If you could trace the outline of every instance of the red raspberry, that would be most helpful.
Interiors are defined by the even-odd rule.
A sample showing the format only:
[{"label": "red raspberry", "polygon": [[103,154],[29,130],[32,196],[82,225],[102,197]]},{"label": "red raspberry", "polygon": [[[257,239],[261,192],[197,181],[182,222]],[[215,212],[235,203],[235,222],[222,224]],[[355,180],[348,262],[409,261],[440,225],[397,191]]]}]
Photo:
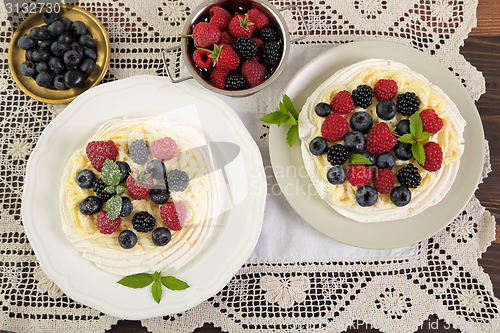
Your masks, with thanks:
[{"label": "red raspberry", "polygon": [[257,43],[258,51],[256,57],[255,57],[251,60],[255,60],[254,59],[258,61],[260,60],[260,56],[262,47],[264,44],[264,42],[259,38],[253,38],[256,43]]},{"label": "red raspberry", "polygon": [[215,25],[205,22],[201,22],[196,24],[193,31],[193,37],[195,45],[199,47],[205,48],[210,46],[219,42],[220,38],[220,33],[219,29]]},{"label": "red raspberry", "polygon": [[432,133],[434,134],[440,131],[443,126],[443,121],[435,112],[435,110],[431,109],[426,109],[422,111],[419,114],[422,120],[423,127],[423,131],[426,132]]},{"label": "red raspberry", "polygon": [[175,202],[168,202],[164,204],[160,208],[160,214],[163,220],[165,225],[169,230],[176,231],[180,231],[184,225],[187,215],[187,207],[183,201],[179,201]]},{"label": "red raspberry", "polygon": [[332,108],[332,112],[342,114],[342,115],[347,114],[353,111],[355,107],[355,105],[350,93],[346,90],[344,90],[337,93],[337,94],[332,100],[330,104],[331,108]]},{"label": "red raspberry", "polygon": [[380,193],[390,193],[394,186],[395,178],[394,180],[394,175],[390,169],[383,168],[385,169],[377,169],[374,174],[374,186],[376,190]]},{"label": "red raspberry", "polygon": [[248,18],[248,17],[247,13],[246,15],[237,15],[233,16],[229,25],[229,32],[234,39],[236,40],[238,37],[245,36],[251,37],[255,28],[255,27],[254,23],[250,22]]},{"label": "red raspberry", "polygon": [[439,144],[435,142],[430,141],[424,145],[425,158],[425,162],[423,168],[429,171],[434,172],[440,169],[442,164],[443,154],[442,150]]},{"label": "red raspberry", "polygon": [[209,23],[215,25],[220,31],[227,30],[232,17],[231,18],[231,14],[224,9],[218,6],[213,6],[215,7],[210,8],[209,12],[210,16],[210,20]]},{"label": "red raspberry", "polygon": [[254,8],[255,9],[251,9],[247,12],[248,16],[250,22],[254,23],[255,27],[255,30],[258,30],[269,24],[269,21],[265,14],[264,14],[260,11],[259,10]]},{"label": "red raspberry", "polygon": [[322,125],[321,132],[323,137],[329,142],[335,141],[342,140],[349,131],[349,124],[344,117],[337,113],[332,113],[326,117]]},{"label": "red raspberry", "polygon": [[129,192],[132,199],[137,200],[141,200],[145,198],[148,194],[152,188],[154,184],[151,174],[141,171],[136,170],[131,174],[129,175],[126,181]]},{"label": "red raspberry", "polygon": [[380,101],[381,100],[391,100],[396,94],[398,90],[397,82],[391,79],[382,79],[377,81],[377,82],[374,86],[374,94],[376,98]]},{"label": "red raspberry", "polygon": [[97,214],[97,219],[96,224],[99,231],[103,234],[110,234],[117,230],[120,226],[121,224],[121,218],[119,215],[116,219],[112,220],[109,217],[106,211],[102,210]]},{"label": "red raspberry", "polygon": [[231,36],[228,31],[223,31],[222,33],[221,31],[220,44],[227,44],[233,46],[236,42]]},{"label": "red raspberry", "polygon": [[164,161],[172,159],[177,152],[177,145],[175,140],[169,137],[166,137],[156,140],[151,143],[151,151],[153,155],[156,159]]},{"label": "red raspberry", "polygon": [[254,60],[247,60],[242,63],[241,72],[245,78],[247,83],[251,88],[258,85],[264,81],[267,72],[265,67],[261,64]]},{"label": "red raspberry", "polygon": [[210,67],[213,63],[213,59],[209,57],[210,53],[210,52],[200,49],[195,49],[193,53],[193,61],[195,64],[197,66],[205,69]]},{"label": "red raspberry", "polygon": [[111,159],[109,160],[115,161],[118,154],[118,150],[116,144],[111,140],[107,141],[92,141],[87,144],[86,149],[86,154],[93,167],[99,172],[101,172],[104,163],[106,159]]},{"label": "red raspberry", "polygon": [[219,46],[219,52],[215,51],[217,55],[215,61],[215,67],[218,68],[230,71],[235,69],[239,66],[240,62],[240,57],[229,44],[223,44]]},{"label": "red raspberry", "polygon": [[210,78],[211,82],[215,87],[220,89],[224,89],[226,84],[227,78],[229,75],[229,71],[222,69],[218,68],[214,68],[211,72],[210,74]]},{"label": "red raspberry", "polygon": [[349,165],[347,173],[347,179],[353,186],[357,186],[358,187],[366,185],[370,180],[372,175],[372,173],[369,167],[365,165]]},{"label": "red raspberry", "polygon": [[389,128],[387,124],[382,122],[374,126],[370,131],[367,137],[366,144],[366,149],[370,152],[374,154],[378,154],[382,153],[387,152],[393,148],[397,143],[397,139],[394,134]]}]

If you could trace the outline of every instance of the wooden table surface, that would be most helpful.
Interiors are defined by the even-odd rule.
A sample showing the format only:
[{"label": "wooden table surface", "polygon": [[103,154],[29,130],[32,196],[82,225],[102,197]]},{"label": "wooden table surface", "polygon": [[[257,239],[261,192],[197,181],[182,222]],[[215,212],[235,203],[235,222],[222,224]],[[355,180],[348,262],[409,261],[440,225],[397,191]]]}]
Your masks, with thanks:
[{"label": "wooden table surface", "polygon": [[[492,171],[476,192],[476,196],[484,207],[492,213],[499,222],[500,220],[500,202],[498,198],[500,185],[500,139],[500,93],[500,0],[479,0],[477,15],[479,24],[471,32],[460,52],[470,63],[483,73],[486,80],[486,92],[476,104],[483,123],[485,136],[490,146]],[[500,294],[500,231],[497,223],[497,239],[478,262],[490,276],[494,289],[494,293],[498,298]],[[438,320],[435,316],[431,316],[417,332],[421,333],[460,332],[448,326],[444,321]],[[121,321],[108,332],[132,333],[148,332],[138,321]],[[207,323],[204,327],[195,330],[196,333],[210,333],[221,332],[220,328],[216,328],[211,324]],[[350,329],[346,332],[379,332],[379,331],[359,324],[356,329]]]}]

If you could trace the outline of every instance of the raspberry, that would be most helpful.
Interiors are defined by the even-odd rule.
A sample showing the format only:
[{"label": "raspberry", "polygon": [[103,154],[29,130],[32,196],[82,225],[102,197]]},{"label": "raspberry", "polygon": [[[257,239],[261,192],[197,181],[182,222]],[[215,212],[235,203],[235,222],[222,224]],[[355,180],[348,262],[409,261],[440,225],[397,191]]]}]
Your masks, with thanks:
[{"label": "raspberry", "polygon": [[337,113],[332,113],[326,117],[322,125],[321,131],[322,135],[328,142],[337,141],[343,139],[349,131],[349,124],[344,117]]},{"label": "raspberry", "polygon": [[366,185],[370,180],[372,175],[370,168],[365,165],[349,165],[347,173],[347,179],[353,186],[357,186],[358,187]]},{"label": "raspberry", "polygon": [[149,213],[145,211],[140,211],[142,212],[135,213],[132,219],[132,224],[135,230],[143,233],[151,231],[154,227],[156,223],[154,216]]},{"label": "raspberry", "polygon": [[376,190],[380,193],[390,193],[394,186],[394,181],[395,183],[393,172],[389,169],[377,169],[374,176],[374,186]]},{"label": "raspberry", "polygon": [[195,65],[201,68],[205,69],[210,67],[213,63],[213,59],[209,57],[210,53],[210,52],[200,49],[195,49],[193,53],[193,61]]},{"label": "raspberry", "polygon": [[261,49],[261,57],[263,62],[267,64],[274,64],[280,61],[281,60],[282,52],[280,44],[276,42],[268,42],[263,45]]},{"label": "raspberry", "polygon": [[344,90],[337,93],[330,103],[331,109],[332,107],[332,112],[333,112],[344,115],[349,113],[353,111],[355,107],[355,105],[350,93],[346,90]]},{"label": "raspberry", "polygon": [[232,46],[234,45],[236,41],[232,38],[228,31],[224,31],[220,33],[222,34],[221,35],[220,40],[219,39],[220,44],[227,44]]},{"label": "raspberry", "polygon": [[267,72],[265,67],[261,64],[254,60],[247,60],[242,63],[241,72],[245,78],[246,81],[249,86],[252,87],[256,86],[263,82],[265,78]]},{"label": "raspberry", "polygon": [[420,104],[420,101],[418,97],[415,93],[411,92],[406,92],[408,93],[401,94],[397,96],[397,104],[396,104],[398,112],[405,116],[410,116],[414,114],[418,109]]},{"label": "raspberry", "polygon": [[366,146],[366,150],[374,154],[378,154],[382,153],[387,152],[393,148],[397,143],[397,139],[391,131],[386,123],[382,122],[374,126],[370,131],[367,137]]},{"label": "raspberry", "polygon": [[398,173],[397,178],[401,185],[402,185],[408,188],[417,188],[420,184],[422,179],[420,175],[417,167],[415,167],[411,162],[404,167],[401,168]]},{"label": "raspberry", "polygon": [[220,30],[215,25],[205,22],[201,22],[196,24],[193,31],[193,37],[195,45],[199,47],[205,48],[210,46],[219,42],[220,38]]},{"label": "raspberry", "polygon": [[217,68],[215,68],[211,71],[210,76],[210,80],[213,85],[217,88],[222,89],[224,89],[226,84],[227,78],[229,75],[229,71],[223,69]]},{"label": "raspberry", "polygon": [[229,32],[231,36],[235,39],[242,36],[248,36],[248,37],[252,36],[255,27],[254,23],[250,22],[248,18],[248,17],[247,13],[246,15],[235,15],[231,20],[229,26]]},{"label": "raspberry", "polygon": [[131,197],[135,200],[140,200],[144,199],[152,188],[154,184],[153,179],[150,174],[143,171],[139,172],[137,169],[133,173],[128,176],[126,183]]},{"label": "raspberry", "polygon": [[333,166],[337,165],[341,165],[345,163],[348,159],[349,157],[349,152],[347,148],[343,145],[341,144],[335,144],[328,148],[327,153],[327,159],[329,163]]},{"label": "raspberry", "polygon": [[169,202],[162,205],[160,209],[160,214],[164,222],[165,226],[169,229],[173,231],[180,231],[184,225],[188,213],[186,205],[183,201],[178,201],[176,202]]},{"label": "raspberry", "polygon": [[240,57],[230,45],[226,44],[222,44],[222,45],[214,47],[215,59],[215,67],[218,68],[230,71],[235,69],[239,66],[240,62]]},{"label": "raspberry", "polygon": [[109,217],[106,211],[100,211],[97,215],[97,217],[96,224],[99,231],[103,234],[110,234],[117,230],[120,227],[121,223],[121,218],[119,215],[116,219],[112,220]]},{"label": "raspberry", "polygon": [[379,101],[382,100],[389,100],[393,99],[396,94],[398,90],[397,82],[391,79],[382,79],[377,81],[377,82],[374,86],[374,92],[375,96]]},{"label": "raspberry", "polygon": [[151,151],[154,157],[159,160],[164,161],[169,160],[173,158],[177,152],[177,145],[174,139],[169,137],[165,137],[160,139],[156,140],[151,143]]},{"label": "raspberry", "polygon": [[118,150],[116,145],[113,141],[109,140],[110,141],[92,141],[87,144],[86,149],[86,154],[93,167],[99,172],[101,172],[104,163],[106,159],[111,159],[109,160],[115,161],[118,154]]},{"label": "raspberry", "polygon": [[372,104],[372,99],[374,95],[373,91],[371,87],[365,84],[364,84],[357,86],[352,92],[352,98],[355,105],[355,106],[359,106],[366,109],[367,108]]},{"label": "raspberry", "polygon": [[443,120],[437,115],[433,109],[426,109],[422,111],[419,114],[422,120],[423,127],[423,131],[426,132],[432,133],[434,134],[440,131],[443,126]]},{"label": "raspberry", "polygon": [[442,150],[439,144],[435,142],[430,141],[424,145],[425,158],[425,162],[423,166],[426,170],[433,172],[439,170],[442,164],[443,154]]},{"label": "raspberry", "polygon": [[149,158],[149,148],[147,144],[144,140],[140,139],[133,141],[129,146],[129,154],[134,163],[140,164],[143,164],[147,162]]},{"label": "raspberry", "polygon": [[226,82],[226,84],[225,89],[230,90],[241,90],[245,88],[245,82],[246,84],[245,77],[241,74],[230,74]]},{"label": "raspberry", "polygon": [[225,10],[224,8],[218,6],[214,6],[209,10],[210,18],[209,23],[214,25],[221,31],[227,30],[232,17],[230,13]]},{"label": "raspberry", "polygon": [[260,11],[258,9],[252,8],[254,9],[251,9],[247,12],[248,18],[250,22],[254,23],[255,27],[255,30],[258,30],[269,24],[269,21],[265,14],[264,14]]},{"label": "raspberry", "polygon": [[241,36],[243,37],[239,37],[233,47],[236,52],[243,58],[249,60],[253,58],[257,55],[258,49],[257,43],[251,38],[246,36]]}]

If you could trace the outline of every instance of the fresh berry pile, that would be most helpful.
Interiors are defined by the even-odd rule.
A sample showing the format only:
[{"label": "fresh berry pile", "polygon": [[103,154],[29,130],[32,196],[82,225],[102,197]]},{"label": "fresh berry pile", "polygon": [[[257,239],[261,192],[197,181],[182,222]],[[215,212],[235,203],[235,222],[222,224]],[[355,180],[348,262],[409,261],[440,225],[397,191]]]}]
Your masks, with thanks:
[{"label": "fresh berry pile", "polygon": [[[360,206],[371,206],[376,204],[380,194],[388,195],[395,206],[406,206],[411,200],[411,189],[418,188],[422,180],[417,164],[427,171],[434,172],[442,167],[443,152],[439,144],[428,139],[434,134],[439,132],[443,127],[443,121],[432,108],[419,111],[420,101],[416,93],[412,92],[399,93],[396,81],[389,79],[380,79],[371,87],[366,84],[361,84],[352,91],[343,90],[337,93],[328,104],[323,102],[317,104],[314,111],[318,117],[323,118],[321,130],[321,135],[311,140],[309,147],[310,153],[316,156],[326,155],[326,159],[331,165],[326,174],[327,180],[334,185],[340,185],[349,182],[352,186],[357,187],[356,200]],[[398,115],[399,120],[395,126],[389,121]]]},{"label": "fresh berry pile", "polygon": [[59,14],[52,10],[46,9],[42,15],[44,25],[32,28],[27,35],[22,36],[18,41],[18,46],[25,51],[26,61],[20,64],[21,74],[35,79],[36,84],[41,87],[60,90],[65,90],[82,86],[85,81],[95,70],[97,55],[96,50],[97,42],[89,32],[86,25],[80,21],[72,21],[67,18],[60,18]]},{"label": "fresh berry pile", "polygon": [[[189,177],[187,173],[177,169],[167,170],[163,161],[171,160],[177,153],[178,149],[176,141],[168,136],[151,142],[140,139],[131,142],[128,146],[128,153],[135,166],[140,165],[137,169],[132,170],[131,165],[124,161],[116,161],[118,154],[118,148],[114,141],[90,141],[86,147],[86,155],[93,168],[79,170],[76,176],[77,185],[87,191],[88,195],[79,205],[80,212],[84,215],[95,215],[96,228],[103,234],[111,234],[121,230],[117,242],[124,249],[133,248],[137,242],[137,232],[150,233],[153,244],[160,246],[166,245],[171,239],[171,232],[181,230],[189,213],[186,204],[182,201],[173,201],[170,192],[183,192],[189,187]],[[155,216],[146,211],[134,211],[134,203],[138,200],[149,200],[159,207],[162,224],[158,225]],[[132,215],[132,230],[122,226],[122,219]]]},{"label": "fresh berry pile", "polygon": [[243,90],[259,85],[273,73],[281,60],[283,52],[283,41],[278,31],[263,12],[254,8],[247,10],[240,8],[231,9],[220,6],[212,6],[209,11],[209,15],[193,26],[192,35],[182,35],[188,39],[188,48],[194,65],[202,77],[218,89],[229,90]]}]

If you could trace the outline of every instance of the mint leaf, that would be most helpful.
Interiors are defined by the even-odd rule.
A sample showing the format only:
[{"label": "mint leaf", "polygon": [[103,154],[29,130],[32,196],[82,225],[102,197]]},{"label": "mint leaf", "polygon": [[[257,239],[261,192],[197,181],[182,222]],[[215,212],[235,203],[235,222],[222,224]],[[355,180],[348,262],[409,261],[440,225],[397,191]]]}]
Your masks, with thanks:
[{"label": "mint leaf", "polygon": [[426,132],[422,132],[418,138],[417,136],[417,141],[424,141],[429,138],[429,137],[433,135],[432,133]]},{"label": "mint leaf", "polygon": [[106,186],[104,190],[108,193],[112,194],[116,193],[116,189],[115,186]]},{"label": "mint leaf", "polygon": [[298,120],[298,114],[290,98],[290,97],[285,94],[283,98],[283,103],[287,111],[297,120]]},{"label": "mint leaf", "polygon": [[119,166],[113,161],[107,158],[103,165],[101,173],[101,177],[102,179],[107,185],[114,186],[118,185],[121,177],[121,174]]},{"label": "mint leaf", "polygon": [[360,164],[369,165],[373,163],[366,157],[362,155],[358,154],[352,154],[349,158],[349,164]]},{"label": "mint leaf", "polygon": [[260,120],[267,123],[272,124],[276,124],[279,126],[289,118],[289,115],[287,114],[283,114],[282,112],[278,111],[274,112],[273,112],[261,118]]},{"label": "mint leaf", "polygon": [[189,288],[189,286],[187,283],[172,276],[166,276],[160,278],[161,284],[162,284],[167,288],[171,290],[177,291],[182,290]]},{"label": "mint leaf", "polygon": [[292,147],[298,136],[298,125],[296,124],[292,126],[291,126],[287,134],[287,142],[290,147]]},{"label": "mint leaf", "polygon": [[161,284],[159,280],[155,280],[153,283],[151,290],[151,292],[155,301],[159,304],[161,299],[162,293],[162,289]]},{"label": "mint leaf", "polygon": [[106,203],[106,211],[108,215],[108,217],[112,220],[116,219],[119,215],[122,209],[122,200],[121,196],[117,195],[115,195],[109,199]]},{"label": "mint leaf", "polygon": [[416,142],[418,143],[413,144],[411,148],[414,158],[422,165],[426,164],[425,163],[425,152],[423,146],[424,145],[420,142]]},{"label": "mint leaf", "polygon": [[296,125],[297,123],[296,119],[292,117],[289,113],[289,118],[284,122],[287,124],[292,125]]},{"label": "mint leaf", "polygon": [[418,113],[414,113],[410,118],[410,133],[414,135],[417,139],[420,136],[423,131],[423,126],[421,118],[419,114]]},{"label": "mint leaf", "polygon": [[116,187],[116,194],[118,195],[122,195],[124,193],[125,189],[123,186],[119,185],[117,186]]},{"label": "mint leaf", "polygon": [[398,138],[398,141],[406,143],[413,143],[417,141],[414,135],[409,133],[403,135]]},{"label": "mint leaf", "polygon": [[153,276],[152,274],[144,273],[137,273],[139,274],[135,274],[127,276],[121,279],[118,283],[127,287],[134,288],[143,288],[147,286],[153,282]]}]

